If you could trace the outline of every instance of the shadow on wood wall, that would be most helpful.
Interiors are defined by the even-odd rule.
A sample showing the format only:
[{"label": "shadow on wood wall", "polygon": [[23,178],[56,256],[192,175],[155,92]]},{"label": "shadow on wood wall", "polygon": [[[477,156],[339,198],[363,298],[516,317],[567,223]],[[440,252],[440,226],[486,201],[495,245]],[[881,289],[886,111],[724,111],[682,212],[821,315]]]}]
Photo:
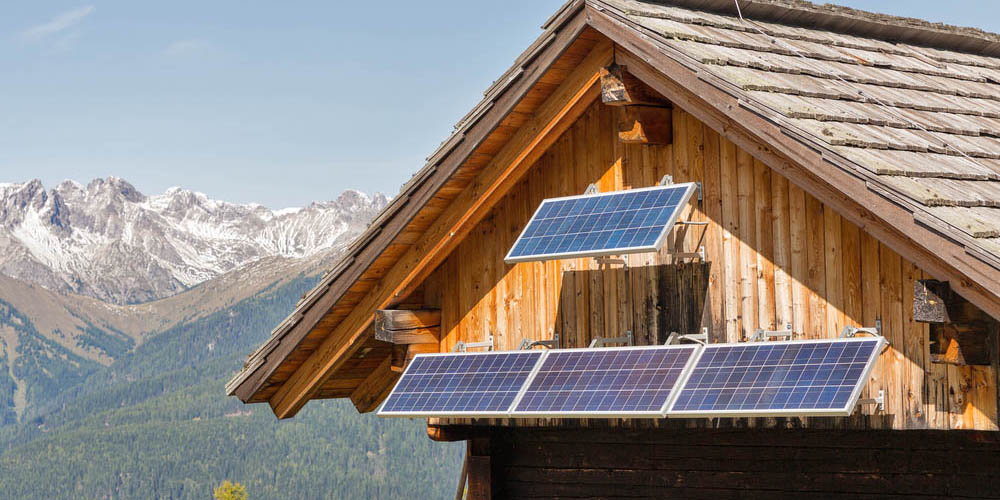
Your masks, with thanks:
[{"label": "shadow on wood wall", "polygon": [[562,347],[586,347],[594,337],[619,337],[631,330],[635,345],[663,344],[671,332],[686,334],[700,333],[710,300],[708,288],[711,263],[696,262],[657,265],[628,268],[604,265],[602,269],[566,271],[562,273],[562,284],[556,320]]}]

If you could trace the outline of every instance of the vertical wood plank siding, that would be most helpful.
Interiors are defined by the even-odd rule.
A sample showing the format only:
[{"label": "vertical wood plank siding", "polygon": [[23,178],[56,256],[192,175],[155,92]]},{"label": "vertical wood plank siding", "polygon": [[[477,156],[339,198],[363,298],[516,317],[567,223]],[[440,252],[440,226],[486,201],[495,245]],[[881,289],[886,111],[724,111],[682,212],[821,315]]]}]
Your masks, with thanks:
[{"label": "vertical wood plank siding", "polygon": [[[992,367],[949,367],[929,362],[926,325],[912,320],[912,283],[927,274],[685,112],[675,107],[673,145],[621,144],[616,137],[620,110],[595,103],[551,148],[435,272],[425,292],[442,310],[442,351],[450,351],[458,340],[478,341],[493,333],[498,349],[515,349],[522,339],[546,340],[558,332],[563,347],[584,347],[596,336],[617,336],[631,330],[638,344],[662,343],[670,332],[699,333],[705,326],[714,341],[743,341],[757,328],[782,329],[790,323],[798,338],[836,338],[844,325],[871,326],[881,318],[890,346],[880,360],[864,397],[886,390],[886,411],[878,414],[871,405],[863,408],[861,416],[833,423],[848,427],[996,429],[997,375]],[[544,198],[580,194],[593,182],[603,191],[653,186],[666,174],[678,182],[702,182],[703,202],[693,201],[685,216],[709,225],[677,226],[660,255],[628,255],[626,265],[599,265],[594,258],[504,265],[503,258],[529,217]],[[828,425],[831,419],[751,421],[748,425]],[[670,256],[675,252],[693,252],[703,245],[707,254],[707,266]]]}]

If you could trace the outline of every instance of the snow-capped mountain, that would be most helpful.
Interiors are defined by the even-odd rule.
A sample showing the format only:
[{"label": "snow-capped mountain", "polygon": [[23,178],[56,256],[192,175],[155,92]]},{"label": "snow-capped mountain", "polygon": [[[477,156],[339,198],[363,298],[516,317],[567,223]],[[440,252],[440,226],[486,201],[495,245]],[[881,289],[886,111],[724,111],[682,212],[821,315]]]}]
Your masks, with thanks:
[{"label": "snow-capped mountain", "polygon": [[96,179],[85,186],[69,180],[48,191],[39,180],[14,184],[0,184],[0,273],[58,291],[69,291],[116,303],[143,302],[171,295],[265,257],[305,257],[342,247],[365,226],[388,201],[381,193],[371,196],[349,189],[332,201],[314,203],[304,208],[272,210],[259,205],[239,205],[210,199],[204,194],[173,187],[161,195],[145,196],[123,179]]}]

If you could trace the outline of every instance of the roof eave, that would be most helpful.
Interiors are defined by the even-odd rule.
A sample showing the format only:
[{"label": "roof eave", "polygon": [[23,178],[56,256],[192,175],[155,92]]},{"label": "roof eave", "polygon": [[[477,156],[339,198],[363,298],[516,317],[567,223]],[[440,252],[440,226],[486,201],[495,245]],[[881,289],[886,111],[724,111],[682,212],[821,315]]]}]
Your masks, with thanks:
[{"label": "roof eave", "polygon": [[[455,131],[428,159],[427,163],[403,187],[399,195],[381,212],[367,229],[345,250],[345,256],[297,306],[295,310],[273,331],[271,339],[251,355],[241,371],[226,384],[227,395],[236,397],[245,403],[265,402],[257,395],[286,357],[310,334],[328,310],[334,306],[349,288],[367,269],[370,264],[392,241],[440,186],[474,151],[476,147],[514,107],[558,56],[573,42],[586,26],[582,11],[585,1],[569,0],[560,9],[555,17],[546,22],[545,30],[515,61],[514,65],[486,90],[483,101],[460,121]],[[485,108],[481,114],[474,113],[478,108]],[[404,208],[416,208],[407,212]]]}]

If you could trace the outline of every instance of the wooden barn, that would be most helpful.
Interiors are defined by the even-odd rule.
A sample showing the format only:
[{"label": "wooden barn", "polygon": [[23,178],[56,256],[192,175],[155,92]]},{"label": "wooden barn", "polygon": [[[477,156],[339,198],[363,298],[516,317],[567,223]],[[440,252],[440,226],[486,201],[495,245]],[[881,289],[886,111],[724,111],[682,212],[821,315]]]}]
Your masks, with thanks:
[{"label": "wooden barn", "polygon": [[[846,413],[745,411],[691,416],[666,410],[654,418],[581,413],[466,415],[426,412],[430,439],[469,442],[463,478],[470,498],[710,498],[1000,497],[1000,435],[997,431],[1000,295],[1000,35],[795,0],[571,0],[544,24],[542,34],[495,83],[381,214],[226,387],[245,403],[268,403],[278,418],[291,418],[312,398],[349,398],[360,412],[376,411],[418,359],[466,359],[476,353],[534,353],[548,361],[559,352],[591,353],[631,346],[687,347],[699,364],[709,350],[831,344],[866,338],[882,340],[866,367]],[[652,252],[609,252],[512,262],[509,253],[544,200],[685,186],[687,196]],[[691,384],[693,369],[685,365],[673,393]]]}]

